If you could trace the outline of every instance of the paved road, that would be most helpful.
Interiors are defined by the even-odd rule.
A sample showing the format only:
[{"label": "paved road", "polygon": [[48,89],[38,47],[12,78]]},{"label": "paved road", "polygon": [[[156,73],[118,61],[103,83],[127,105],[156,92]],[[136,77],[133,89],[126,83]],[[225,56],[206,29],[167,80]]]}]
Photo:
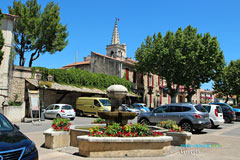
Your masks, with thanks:
[{"label": "paved road", "polygon": [[[179,148],[175,153],[168,155],[164,157],[154,157],[154,159],[169,160],[169,159],[174,160],[185,159],[189,160],[196,159],[208,159],[206,160],[215,159],[225,160],[228,159],[235,160],[239,159],[240,155],[240,122],[236,122],[232,124],[225,124],[220,127],[222,128],[214,129],[206,129],[199,133],[193,133],[191,144],[217,144],[219,147],[203,148],[189,148],[186,150]],[[47,129],[51,126],[52,120],[46,120],[46,121],[35,123],[37,124],[25,123],[18,123],[20,130],[36,143],[36,145],[39,151],[40,159],[43,160],[49,160],[47,159],[56,160],[67,159],[71,160],[80,159],[91,159],[93,158],[88,158],[77,156],[72,154],[73,152],[77,152],[77,148],[71,147],[73,148],[62,149],[64,150],[58,149],[53,150],[42,148],[41,146],[44,142],[43,131]],[[71,124],[88,124],[92,122],[96,118],[90,117],[77,117]],[[128,159],[138,160],[153,159],[150,157],[145,157],[143,158],[138,157],[134,158],[127,158]],[[126,160],[126,158],[115,158],[113,159],[116,160],[122,159]],[[136,122],[135,118],[132,122]]]}]

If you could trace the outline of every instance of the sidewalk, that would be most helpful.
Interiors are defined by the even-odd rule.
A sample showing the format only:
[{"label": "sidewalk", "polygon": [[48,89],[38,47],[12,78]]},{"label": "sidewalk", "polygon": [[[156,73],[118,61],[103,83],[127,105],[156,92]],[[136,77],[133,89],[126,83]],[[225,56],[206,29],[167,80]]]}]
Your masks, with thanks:
[{"label": "sidewalk", "polygon": [[[168,159],[175,160],[197,160],[203,159],[210,160],[215,159],[224,160],[229,159],[234,160],[238,160],[240,156],[240,145],[239,147],[240,141],[240,122],[231,125],[231,127],[219,129],[212,133],[193,134],[191,144],[218,144],[222,147],[202,148],[188,148],[180,150],[173,154],[168,155],[164,157],[134,157],[114,158],[114,160],[126,159],[139,160],[146,160],[154,158],[154,160],[170,160]],[[64,160],[69,159],[67,160],[84,159],[99,159],[104,160],[101,158],[89,158],[73,155],[74,152],[78,152],[77,148],[71,147],[66,148],[62,149],[65,152],[61,152],[61,149],[56,149],[53,150],[40,147],[44,142],[44,137],[42,132],[28,132],[30,133],[25,133],[28,137],[34,141],[37,147],[39,152],[39,156],[40,160]],[[111,159],[109,158],[103,158],[106,159]]]}]

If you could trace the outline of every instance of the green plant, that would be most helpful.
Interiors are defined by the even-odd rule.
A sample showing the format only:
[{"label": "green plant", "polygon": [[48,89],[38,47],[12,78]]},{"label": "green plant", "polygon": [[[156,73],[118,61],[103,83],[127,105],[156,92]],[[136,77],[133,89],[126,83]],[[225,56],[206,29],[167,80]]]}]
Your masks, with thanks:
[{"label": "green plant", "polygon": [[99,117],[93,121],[95,122],[93,123],[105,123],[105,119],[103,119]]},{"label": "green plant", "polygon": [[56,118],[53,120],[52,127],[55,131],[69,131],[70,130],[70,126],[71,124],[69,120],[67,119],[60,118]]},{"label": "green plant", "polygon": [[15,100],[11,101],[8,102],[9,106],[21,106],[22,104],[22,102],[17,102],[18,96],[18,94],[15,94],[14,99]]},{"label": "green plant", "polygon": [[170,132],[181,132],[182,131],[181,127],[176,124],[176,121],[170,120],[166,120],[168,121],[161,121],[156,125],[163,128],[169,129]]},{"label": "green plant", "polygon": [[85,70],[75,69],[63,70],[65,69],[59,70],[61,69],[49,69],[41,67],[33,67],[32,70],[32,74],[35,74],[36,69],[40,69],[39,70],[42,75],[42,80],[46,80],[48,75],[50,74],[54,77],[52,81],[62,84],[70,85],[78,87],[83,87],[103,89],[103,90],[114,84],[119,84],[125,86],[130,92],[133,90],[133,86],[131,82],[116,76],[108,75],[103,74],[91,73]]},{"label": "green plant", "polygon": [[163,134],[159,132],[149,130],[149,128],[144,124],[130,124],[123,126],[122,127],[119,123],[115,123],[112,125],[108,125],[110,126],[104,127],[100,132],[99,126],[95,126],[94,128],[90,128],[89,130],[90,132],[89,136],[98,137],[137,137],[154,136],[162,136]]}]

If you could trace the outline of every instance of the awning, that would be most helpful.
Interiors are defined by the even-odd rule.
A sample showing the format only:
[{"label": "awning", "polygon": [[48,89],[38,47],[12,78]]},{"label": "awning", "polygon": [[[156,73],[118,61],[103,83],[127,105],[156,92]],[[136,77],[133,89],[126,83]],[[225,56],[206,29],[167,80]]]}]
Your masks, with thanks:
[{"label": "awning", "polygon": [[[49,89],[59,91],[68,91],[73,92],[86,93],[99,94],[106,95],[106,91],[105,90],[101,90],[96,88],[92,88],[92,89],[84,87],[80,88],[74,86],[68,85],[64,85],[54,82],[52,82],[52,84],[51,88],[47,88]],[[33,86],[38,87],[39,87],[38,81],[34,79],[26,79],[26,81],[33,85]],[[140,96],[130,93],[128,93],[127,96],[132,97],[138,97]]]}]

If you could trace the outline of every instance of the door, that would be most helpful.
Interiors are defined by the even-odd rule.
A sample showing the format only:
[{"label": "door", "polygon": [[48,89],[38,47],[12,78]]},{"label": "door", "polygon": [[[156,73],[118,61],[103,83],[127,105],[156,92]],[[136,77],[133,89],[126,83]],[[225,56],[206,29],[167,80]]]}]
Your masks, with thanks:
[{"label": "door", "polygon": [[59,105],[55,105],[53,111],[51,113],[51,118],[56,118],[57,115],[60,111],[60,106]]},{"label": "door", "polygon": [[165,114],[165,120],[172,120],[177,122],[175,123],[178,123],[180,118],[181,110],[182,112],[182,107],[180,106],[167,106],[169,107]]},{"label": "door", "polygon": [[47,107],[45,111],[45,117],[48,118],[53,118],[51,116],[52,110],[53,112],[54,105],[51,105]]},{"label": "door", "polygon": [[96,113],[100,110],[101,106],[100,102],[99,101],[95,99],[94,101],[93,110],[94,114],[98,114]]},{"label": "door", "polygon": [[164,121],[165,119],[165,113],[167,112],[168,108],[168,106],[162,106],[157,108],[153,111],[153,115],[151,117],[150,121],[153,123],[159,123],[160,121]]}]

